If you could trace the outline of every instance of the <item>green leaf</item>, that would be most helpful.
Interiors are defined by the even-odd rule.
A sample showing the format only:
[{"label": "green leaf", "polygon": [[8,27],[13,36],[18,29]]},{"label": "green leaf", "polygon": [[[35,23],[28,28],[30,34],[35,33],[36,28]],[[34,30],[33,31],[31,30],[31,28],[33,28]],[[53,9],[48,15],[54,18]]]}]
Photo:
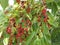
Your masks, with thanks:
[{"label": "green leaf", "polygon": [[55,2],[53,2],[52,5],[52,10],[53,14],[56,14],[57,9],[58,10],[57,6]]},{"label": "green leaf", "polygon": [[51,45],[51,40],[49,40],[46,36],[45,34],[44,36],[44,41],[46,45]]},{"label": "green leaf", "polygon": [[6,18],[3,12],[0,12],[0,24],[5,24],[3,23],[7,22],[8,19]]},{"label": "green leaf", "polygon": [[4,38],[3,40],[3,44],[6,45],[8,45],[8,42],[9,38]]},{"label": "green leaf", "polygon": [[46,45],[45,41],[44,43],[44,38],[42,38],[41,41],[41,45]]},{"label": "green leaf", "polygon": [[10,35],[8,34],[4,31],[3,35],[4,39],[3,37],[3,43],[4,45],[8,45]]},{"label": "green leaf", "polygon": [[48,13],[48,19],[49,17],[48,23],[54,26],[54,27],[58,27],[58,23],[56,21],[55,16],[52,16],[54,15],[48,12],[47,15]]},{"label": "green leaf", "polygon": [[32,21],[32,23],[37,23],[37,17],[34,17]]},{"label": "green leaf", "polygon": [[[34,26],[32,27],[34,31],[32,32],[31,33],[29,37],[27,37],[26,43],[24,44],[29,45],[32,39],[38,32],[38,25],[36,23],[32,25]],[[35,28],[35,26],[36,26],[36,27]]]},{"label": "green leaf", "polygon": [[29,44],[34,36],[35,35],[37,34],[34,32],[33,31],[27,39],[26,43],[24,44],[28,45],[29,45]]},{"label": "green leaf", "polygon": [[32,19],[32,15],[30,14],[26,14],[27,17],[31,20]]},{"label": "green leaf", "polygon": [[38,28],[38,24],[36,23],[35,22],[32,26],[33,30],[37,30]]},{"label": "green leaf", "polygon": [[56,1],[58,0],[55,0],[55,2],[59,7],[60,5],[60,0]]},{"label": "green leaf", "polygon": [[1,31],[0,34],[0,38],[1,38],[3,31]]},{"label": "green leaf", "polygon": [[53,2],[55,0],[46,0],[47,3]]},{"label": "green leaf", "polygon": [[8,0],[0,0],[1,4],[4,9],[8,6]]},{"label": "green leaf", "polygon": [[41,31],[39,34],[39,38],[43,38],[43,33]]},{"label": "green leaf", "polygon": [[42,27],[43,31],[44,34],[48,34],[49,32],[47,25],[44,23],[42,23]]},{"label": "green leaf", "polygon": [[58,0],[57,5],[60,6],[60,1],[59,2]]},{"label": "green leaf", "polygon": [[53,1],[54,2],[48,3],[47,2],[47,7],[51,9],[52,9],[52,13],[55,15],[57,10],[58,10],[57,4]]},{"label": "green leaf", "polygon": [[37,36],[37,38],[34,42],[34,45],[42,45],[41,40],[41,38],[40,40]]},{"label": "green leaf", "polygon": [[51,36],[51,40],[53,45],[59,45],[60,43],[60,35],[59,37],[60,33],[60,28],[54,28],[54,30],[52,32]]}]

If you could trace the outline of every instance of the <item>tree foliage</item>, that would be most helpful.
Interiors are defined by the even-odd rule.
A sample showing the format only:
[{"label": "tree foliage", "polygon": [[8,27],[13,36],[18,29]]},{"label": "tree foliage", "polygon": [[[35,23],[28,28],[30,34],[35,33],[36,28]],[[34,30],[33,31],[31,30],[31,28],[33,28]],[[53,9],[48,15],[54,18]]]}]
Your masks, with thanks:
[{"label": "tree foliage", "polygon": [[[53,45],[51,44],[55,45],[59,45],[60,41],[59,43],[60,37],[59,39],[60,30],[59,32],[60,26],[59,28],[60,24],[59,21],[60,23],[60,10],[59,12],[60,8],[60,1],[58,0],[49,0],[51,1],[47,0],[46,1],[44,0],[40,0],[35,2],[34,0],[30,0],[29,2],[29,0],[25,1],[15,0],[13,1],[16,1],[14,5],[12,6],[8,6],[8,0],[2,0],[0,1],[2,6],[4,9],[3,13],[1,10],[0,13],[0,45]],[[51,9],[51,13],[49,10],[46,9]],[[2,3],[3,2],[5,3]]]}]

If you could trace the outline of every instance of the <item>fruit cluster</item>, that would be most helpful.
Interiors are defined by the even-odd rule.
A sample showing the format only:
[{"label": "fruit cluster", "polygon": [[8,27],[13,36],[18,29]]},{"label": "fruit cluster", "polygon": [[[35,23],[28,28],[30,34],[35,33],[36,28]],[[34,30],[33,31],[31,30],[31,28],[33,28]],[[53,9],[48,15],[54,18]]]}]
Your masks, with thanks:
[{"label": "fruit cluster", "polygon": [[[7,34],[11,35],[10,36],[9,41],[9,45],[13,45],[12,44],[13,37],[15,37],[17,45],[18,45],[19,42],[21,42],[21,43],[26,40],[26,39],[29,35],[30,33],[31,35],[31,29],[34,23],[37,23],[39,27],[39,28],[42,27],[43,23],[42,25],[43,21],[47,26],[49,29],[51,26],[48,22],[49,18],[47,14],[47,9],[43,6],[40,5],[42,4],[37,4],[33,3],[35,4],[30,4],[30,2],[25,1],[21,1],[20,3],[20,0],[16,0],[18,4],[17,5],[19,6],[15,7],[11,7],[14,8],[12,10],[14,11],[8,11],[8,12],[7,14],[5,10],[5,13],[7,17],[9,13],[10,14],[12,15],[8,17],[8,25],[6,29]],[[42,28],[38,30],[40,30],[41,31],[37,34],[40,35],[38,34],[42,32],[42,34],[44,30]],[[14,28],[14,29],[13,30],[13,28]],[[33,31],[33,30],[32,29],[32,31]]]}]

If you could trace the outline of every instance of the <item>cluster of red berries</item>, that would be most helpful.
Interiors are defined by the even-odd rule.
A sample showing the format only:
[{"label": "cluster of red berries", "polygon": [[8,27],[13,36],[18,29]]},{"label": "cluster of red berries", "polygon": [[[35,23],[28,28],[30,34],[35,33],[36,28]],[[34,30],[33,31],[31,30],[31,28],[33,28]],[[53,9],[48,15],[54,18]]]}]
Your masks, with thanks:
[{"label": "cluster of red berries", "polygon": [[40,22],[41,18],[41,16],[38,16],[38,17],[37,21]]},{"label": "cluster of red berries", "polygon": [[[42,11],[42,15],[44,16],[44,21],[45,23],[49,21],[46,21],[49,19],[47,14],[45,13],[47,13],[47,9],[45,7]],[[47,23],[49,29],[51,26],[48,22],[48,25]]]},{"label": "cluster of red berries", "polygon": [[26,10],[27,13],[30,13],[31,9],[29,6],[28,6]]},{"label": "cluster of red berries", "polygon": [[30,26],[32,25],[31,21],[27,19],[26,22],[27,25]]},{"label": "cluster of red berries", "polygon": [[28,34],[28,28],[22,28],[22,26],[19,26],[19,29],[18,27],[16,36],[17,40],[19,37],[21,42],[22,42],[21,39],[22,41],[22,37],[23,35],[27,36]]},{"label": "cluster of red berries", "polygon": [[[12,35],[15,35],[16,39],[19,39],[20,37],[20,42],[22,42],[22,37],[24,34],[26,38],[28,35],[28,29],[29,28],[25,27],[23,29],[22,24],[20,24],[17,26],[16,27],[15,20],[17,19],[13,18],[10,18],[9,21],[9,25],[11,25],[7,27],[6,32],[11,35],[12,33],[12,29],[10,28],[15,27],[17,32],[15,32],[17,33]],[[26,25],[31,25],[31,24],[30,20],[26,20]],[[25,20],[22,19],[21,21],[23,24]]]},{"label": "cluster of red berries", "polygon": [[44,22],[47,22],[48,18],[47,13],[46,15],[47,10],[45,8],[42,10],[42,14],[44,17]]},{"label": "cluster of red berries", "polygon": [[[24,35],[26,36],[28,35],[28,28],[27,27],[31,27],[32,24],[32,22],[28,19],[25,20],[23,19],[23,16],[21,17],[21,15],[20,16],[21,18],[22,18],[21,23],[24,23],[25,24],[25,27],[22,27],[22,24],[19,23],[19,25],[18,26],[16,25],[16,19],[15,18],[12,18],[10,17],[10,19],[9,19],[9,24],[10,26],[7,27],[6,32],[11,35],[12,34],[12,29],[10,28],[15,27],[16,28],[16,30],[17,31],[15,35],[16,39],[20,39],[20,42],[22,42],[23,39],[22,37]],[[44,18],[43,20],[45,23],[48,22],[47,20],[48,20],[48,17],[46,13],[47,13],[47,11],[46,8],[42,9],[42,14]],[[31,12],[32,9],[29,6],[27,6],[26,11],[29,14]],[[41,15],[38,15],[37,20],[38,22],[41,22]],[[25,2],[21,2],[22,5],[22,9],[24,7],[24,4]],[[16,0],[18,2],[18,4],[20,4],[20,0]],[[50,24],[48,23],[48,27],[50,28]],[[10,45],[12,45],[11,43]],[[27,18],[25,17],[25,18]],[[26,25],[28,25],[26,26]],[[22,15],[23,15],[23,14]],[[14,34],[13,34],[14,35]]]},{"label": "cluster of red berries", "polygon": [[19,26],[18,31],[16,37],[19,37],[24,34],[24,28],[20,27]]},{"label": "cluster of red berries", "polygon": [[15,18],[10,18],[9,21],[9,27],[8,25],[6,32],[9,34],[13,33],[12,32],[12,28],[11,30],[12,26],[16,26],[14,25],[15,23]]}]

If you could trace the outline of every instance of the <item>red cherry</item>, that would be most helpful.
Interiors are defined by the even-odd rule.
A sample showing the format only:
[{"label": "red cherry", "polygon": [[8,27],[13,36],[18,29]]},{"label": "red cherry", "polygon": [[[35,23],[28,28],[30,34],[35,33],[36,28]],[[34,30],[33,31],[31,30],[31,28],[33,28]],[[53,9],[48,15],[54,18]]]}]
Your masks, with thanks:
[{"label": "red cherry", "polygon": [[16,37],[17,40],[19,38],[17,34]]},{"label": "red cherry", "polygon": [[18,33],[20,36],[24,34],[24,28],[20,27],[18,29]]},{"label": "red cherry", "polygon": [[22,28],[21,30],[20,28],[20,32],[19,30],[20,34],[24,33],[24,28]]},{"label": "red cherry", "polygon": [[19,27],[18,30],[18,32],[23,28],[21,27]]},{"label": "red cherry", "polygon": [[46,14],[44,13],[46,13],[46,9],[44,8],[42,11],[42,13]]},{"label": "red cherry", "polygon": [[27,13],[30,13],[31,9],[29,6],[26,10]]},{"label": "red cherry", "polygon": [[31,21],[27,19],[26,22],[26,24],[31,25],[32,24]]},{"label": "red cherry", "polygon": [[44,22],[46,23],[47,22],[47,18],[44,18]]},{"label": "red cherry", "polygon": [[24,28],[25,31],[28,32],[28,28]]},{"label": "red cherry", "polygon": [[24,22],[23,18],[21,22]]},{"label": "red cherry", "polygon": [[6,33],[7,32],[9,34],[11,34],[11,27],[7,27]]},{"label": "red cherry", "polygon": [[18,34],[15,36],[20,37],[20,33],[16,33]]},{"label": "red cherry", "polygon": [[27,19],[26,22],[27,24],[30,23],[30,20]]},{"label": "red cherry", "polygon": [[41,18],[39,15],[37,21],[40,22],[40,18]]},{"label": "red cherry", "polygon": [[46,9],[43,9],[42,12],[43,15],[46,15]]}]

